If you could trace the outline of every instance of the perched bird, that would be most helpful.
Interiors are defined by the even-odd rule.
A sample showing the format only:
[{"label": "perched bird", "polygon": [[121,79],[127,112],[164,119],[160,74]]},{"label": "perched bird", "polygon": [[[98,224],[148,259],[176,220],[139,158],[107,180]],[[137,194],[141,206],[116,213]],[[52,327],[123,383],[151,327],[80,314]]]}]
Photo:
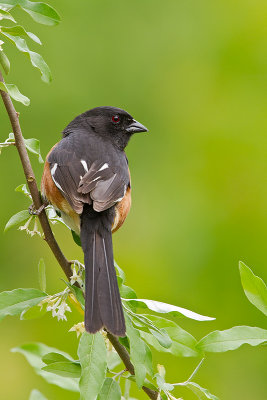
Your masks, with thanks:
[{"label": "perched bird", "polygon": [[42,193],[46,200],[59,210],[68,225],[80,235],[82,247],[84,253],[85,273],[85,327],[88,332],[94,333],[104,327],[113,334],[119,336],[125,336],[125,323],[113,259],[112,233],[121,227],[130,209],[131,203],[131,190],[130,175],[127,158],[124,150],[133,134],[137,132],[147,132],[147,128],[136,120],[128,113],[121,109],[113,107],[98,107],[83,113],[70,122],[63,132],[63,138],[52,148],[47,157],[42,178]]}]

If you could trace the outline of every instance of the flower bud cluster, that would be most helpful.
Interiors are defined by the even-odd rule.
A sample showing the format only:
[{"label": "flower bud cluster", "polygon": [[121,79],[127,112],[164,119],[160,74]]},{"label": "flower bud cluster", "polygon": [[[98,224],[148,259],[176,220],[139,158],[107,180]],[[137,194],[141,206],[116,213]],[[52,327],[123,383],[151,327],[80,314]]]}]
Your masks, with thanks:
[{"label": "flower bud cluster", "polygon": [[69,294],[69,290],[68,288],[61,292],[61,293],[46,297],[47,298],[43,299],[39,305],[42,309],[43,305],[46,304],[46,309],[47,311],[51,311],[53,317],[57,317],[58,321],[63,320],[67,320],[67,318],[65,314],[66,311],[71,312],[70,308],[66,302],[66,300]]},{"label": "flower bud cluster", "polygon": [[[36,235],[36,234],[42,237],[42,233],[40,232],[38,228],[38,224],[37,222],[38,218],[35,216],[31,215],[24,225],[19,227],[18,229],[21,230],[26,230],[26,233],[31,235],[32,236]],[[29,228],[29,227],[33,219],[34,221],[34,225],[32,230],[30,229]]]},{"label": "flower bud cluster", "polygon": [[83,281],[83,277],[82,277],[84,270],[84,265],[81,263],[75,260],[73,263],[72,269],[73,273],[71,277],[70,278],[70,284],[72,285],[77,282],[82,289],[84,284]]},{"label": "flower bud cluster", "polygon": [[75,324],[73,327],[69,329],[69,332],[73,331],[76,332],[77,336],[78,339],[79,335],[80,335],[85,332],[85,329],[84,322],[80,322],[80,323]]}]

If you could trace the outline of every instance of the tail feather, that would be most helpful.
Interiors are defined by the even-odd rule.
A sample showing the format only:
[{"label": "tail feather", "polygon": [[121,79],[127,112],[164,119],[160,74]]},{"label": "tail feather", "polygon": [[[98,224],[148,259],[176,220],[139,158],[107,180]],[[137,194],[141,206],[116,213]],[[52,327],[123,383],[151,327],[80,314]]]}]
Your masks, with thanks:
[{"label": "tail feather", "polygon": [[107,220],[102,217],[101,213],[97,213],[96,219],[89,213],[83,213],[81,220],[81,239],[85,260],[85,327],[88,332],[93,333],[104,327],[113,334],[119,336],[125,336],[125,323],[115,269],[114,267],[111,226],[107,227]]},{"label": "tail feather", "polygon": [[87,241],[85,246],[83,246],[84,253],[85,271],[85,326],[87,331],[94,333],[101,329],[103,325],[100,315],[98,299],[97,292],[97,282],[99,274],[99,270],[98,266],[96,262],[96,234],[95,232],[89,235],[86,239]]}]

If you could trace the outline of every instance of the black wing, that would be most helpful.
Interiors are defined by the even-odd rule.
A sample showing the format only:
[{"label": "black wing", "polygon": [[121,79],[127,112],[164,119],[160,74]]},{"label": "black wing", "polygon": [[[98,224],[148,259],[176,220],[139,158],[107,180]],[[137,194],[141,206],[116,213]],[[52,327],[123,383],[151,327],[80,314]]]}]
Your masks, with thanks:
[{"label": "black wing", "polygon": [[127,161],[125,153],[117,149],[109,142],[103,140],[99,137],[85,133],[74,133],[62,139],[49,155],[48,160],[52,177],[56,185],[75,211],[81,215],[84,203],[92,204],[94,209],[99,212],[110,208],[124,197],[129,181],[129,177]]}]

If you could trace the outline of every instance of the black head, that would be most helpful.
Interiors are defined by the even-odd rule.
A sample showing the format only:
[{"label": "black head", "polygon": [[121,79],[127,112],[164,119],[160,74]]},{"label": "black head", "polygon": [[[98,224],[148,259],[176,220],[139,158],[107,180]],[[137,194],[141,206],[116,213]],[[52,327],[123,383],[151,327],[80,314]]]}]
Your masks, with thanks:
[{"label": "black head", "polygon": [[124,149],[132,135],[137,132],[147,132],[148,130],[145,126],[138,122],[128,113],[122,109],[114,107],[105,106],[101,107],[97,107],[86,112],[80,115],[72,121],[64,131],[63,136],[69,135],[70,129],[82,127],[89,129],[99,135],[112,141],[115,145],[121,149]]}]

